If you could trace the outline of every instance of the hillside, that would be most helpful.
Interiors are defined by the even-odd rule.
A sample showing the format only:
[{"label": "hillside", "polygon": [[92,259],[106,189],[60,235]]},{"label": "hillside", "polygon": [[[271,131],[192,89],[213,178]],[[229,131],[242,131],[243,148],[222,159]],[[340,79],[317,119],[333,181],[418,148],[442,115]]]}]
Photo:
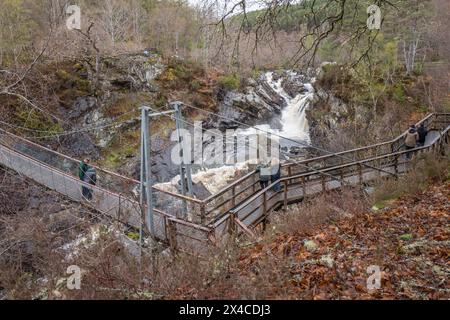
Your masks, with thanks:
[{"label": "hillside", "polygon": [[[320,227],[307,233],[290,236],[284,235],[278,236],[272,241],[259,246],[243,255],[240,267],[242,273],[251,276],[251,272],[258,264],[258,260],[271,253],[290,262],[289,275],[281,288],[271,287],[267,293],[269,298],[310,299],[450,299],[448,278],[450,271],[447,264],[450,245],[450,231],[446,225],[449,219],[450,205],[450,182],[442,185],[435,185],[423,193],[394,201],[381,211],[361,213],[328,226]],[[366,289],[368,274],[366,270],[370,265],[379,265],[382,271],[381,289],[372,291]],[[283,263],[272,272],[279,275],[287,265]],[[313,248],[308,250],[307,241],[313,241],[308,245]]]},{"label": "hillside", "polygon": [[[237,256],[236,264],[230,263],[230,269],[216,281],[212,279],[208,286],[199,288],[187,285],[179,288],[170,298],[185,299],[254,299],[427,299],[449,299],[450,295],[448,258],[450,247],[450,232],[448,225],[450,206],[450,183],[435,184],[425,191],[390,202],[384,209],[377,211],[370,210],[356,212],[344,217],[334,214],[332,221],[315,226],[308,230],[288,234],[279,233],[241,251]],[[367,273],[367,267],[377,265],[381,270],[381,290],[368,290],[366,284],[371,273]],[[219,290],[210,290],[210,286]]]}]

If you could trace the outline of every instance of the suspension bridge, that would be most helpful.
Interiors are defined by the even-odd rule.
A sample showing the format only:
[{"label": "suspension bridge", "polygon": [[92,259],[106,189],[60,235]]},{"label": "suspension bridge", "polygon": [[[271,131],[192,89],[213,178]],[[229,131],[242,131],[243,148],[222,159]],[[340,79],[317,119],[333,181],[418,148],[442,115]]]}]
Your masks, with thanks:
[{"label": "suspension bridge", "polygon": [[[214,245],[222,236],[231,232],[242,232],[254,237],[253,229],[260,225],[264,225],[272,211],[279,209],[287,209],[288,205],[319,194],[347,186],[362,186],[372,181],[382,178],[397,177],[408,170],[410,162],[405,155],[410,151],[416,156],[423,153],[443,152],[449,143],[450,113],[432,113],[416,125],[425,124],[429,131],[425,145],[409,151],[403,150],[406,132],[394,139],[382,143],[337,153],[329,153],[323,156],[283,164],[280,183],[282,187],[280,191],[273,191],[275,183],[262,190],[259,184],[259,174],[254,170],[215,194],[205,199],[197,199],[190,195],[174,193],[151,185],[152,198],[156,199],[152,211],[153,236],[179,250],[194,251]],[[95,187],[80,181],[77,175],[77,170],[80,160],[69,157],[0,128],[0,164],[11,169],[24,176],[79,203],[85,203],[99,212],[113,219],[134,227],[139,228],[143,225],[144,213],[148,208],[140,201],[135,191],[143,189],[140,181],[97,167],[98,183]],[[94,198],[88,204],[80,192],[83,186],[93,189]],[[182,217],[177,212],[184,206],[190,214]]]}]

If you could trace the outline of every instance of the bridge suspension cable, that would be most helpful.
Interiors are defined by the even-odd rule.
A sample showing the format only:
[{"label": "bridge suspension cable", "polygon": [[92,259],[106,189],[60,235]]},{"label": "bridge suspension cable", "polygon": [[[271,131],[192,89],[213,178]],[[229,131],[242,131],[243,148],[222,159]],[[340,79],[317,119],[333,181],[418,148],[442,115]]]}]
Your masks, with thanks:
[{"label": "bridge suspension cable", "polygon": [[[332,178],[336,180],[341,182],[342,184],[346,184],[348,183],[344,181],[339,177],[337,177],[333,175],[323,171],[319,169],[315,169],[308,166],[304,164],[297,162],[292,162],[290,163],[299,165],[312,172],[324,175]],[[178,120],[182,122],[195,128],[195,124],[193,124],[193,123],[183,119]],[[214,135],[218,133],[213,131],[206,129],[203,131],[211,133]],[[162,116],[164,116],[168,117],[175,121],[174,117],[170,115],[165,114]],[[149,107],[149,109],[155,112],[158,112],[158,110]],[[259,150],[258,149],[251,145],[249,145],[249,147],[255,150]],[[229,140],[225,140],[225,142],[230,142],[234,143],[234,139],[233,141]],[[287,155],[287,153],[282,151],[283,154]],[[289,158],[288,161],[292,161]],[[266,132],[269,133],[270,135],[270,132]]]},{"label": "bridge suspension cable", "polygon": [[[240,121],[224,116],[215,113],[190,105],[184,103],[182,104],[186,106],[193,109],[227,120],[231,121],[235,123],[246,127],[251,128],[264,133],[273,135],[277,137],[291,142],[299,145],[305,147],[311,148],[325,153],[329,155],[335,156],[348,161],[356,162],[358,160],[344,156],[320,147],[310,145],[303,142],[292,139],[260,128],[255,127]],[[362,163],[363,166],[383,172],[392,175],[396,176],[390,172],[384,170],[379,168],[374,167],[364,163]],[[293,161],[294,164],[299,164],[297,161]]]},{"label": "bridge suspension cable", "polygon": [[[0,123],[7,126],[11,128],[22,130],[30,132],[43,133],[48,133],[48,136],[26,136],[22,138],[29,139],[41,139],[56,138],[69,135],[103,129],[120,125],[128,121],[125,120],[112,123],[95,126],[89,126],[75,130],[58,132],[46,130],[42,130],[27,128],[22,126],[18,126],[4,121],[0,120]],[[123,117],[132,113],[137,113],[137,111],[133,110],[120,115],[118,118],[123,118]]]}]

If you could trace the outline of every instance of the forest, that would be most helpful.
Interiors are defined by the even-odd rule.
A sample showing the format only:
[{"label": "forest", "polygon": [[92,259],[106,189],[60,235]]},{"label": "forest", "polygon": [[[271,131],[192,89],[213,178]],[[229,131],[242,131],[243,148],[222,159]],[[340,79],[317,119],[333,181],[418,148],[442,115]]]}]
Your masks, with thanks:
[{"label": "forest", "polygon": [[[446,0],[295,0],[269,1],[217,0],[0,0],[0,300],[382,300],[449,300],[449,239],[450,155],[448,146],[450,123],[450,2]],[[177,164],[173,154],[184,156],[188,153],[195,158]],[[373,266],[378,279],[374,288],[368,284]],[[193,150],[186,151],[186,141],[199,144]],[[80,277],[70,287],[72,269]],[[279,154],[262,156],[269,146]],[[262,171],[273,170],[266,180]],[[194,139],[200,127],[200,142]],[[92,171],[95,178],[85,179]]]}]

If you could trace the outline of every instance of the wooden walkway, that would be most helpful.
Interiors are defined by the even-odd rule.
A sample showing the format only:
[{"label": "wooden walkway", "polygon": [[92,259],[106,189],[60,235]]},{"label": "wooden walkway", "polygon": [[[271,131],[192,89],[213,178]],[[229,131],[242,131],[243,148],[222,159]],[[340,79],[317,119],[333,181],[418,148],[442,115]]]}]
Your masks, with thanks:
[{"label": "wooden walkway", "polygon": [[[211,225],[218,236],[230,230],[233,226],[233,221],[239,221],[233,227],[248,233],[241,225],[250,230],[265,220],[274,209],[282,207],[286,208],[288,204],[297,202],[309,197],[325,192],[338,189],[344,186],[362,186],[372,181],[385,177],[396,177],[406,172],[410,162],[407,158],[403,146],[404,134],[396,139],[385,143],[344,152],[345,158],[336,159],[339,157],[333,155],[305,160],[298,164],[289,164],[283,167],[284,174],[280,182],[282,190],[278,192],[273,191],[274,184],[263,190],[252,192],[258,187],[257,174],[246,176],[232,186],[231,194],[236,195],[231,200],[225,196],[220,201],[221,206],[231,202],[236,204],[212,220]],[[437,129],[429,132],[424,146],[411,151],[416,155],[420,153],[430,152],[442,150],[449,143],[449,129],[450,119],[449,114],[429,116],[423,120],[429,128]],[[367,158],[358,154],[368,153]],[[245,198],[241,201],[236,200],[240,196]],[[347,161],[347,159],[359,159],[354,161]],[[304,169],[305,165],[313,169]],[[295,169],[300,171],[293,173]]]},{"label": "wooden walkway", "polygon": [[[251,172],[218,193],[204,200],[193,199],[153,187],[156,204],[154,216],[156,238],[178,249],[198,251],[210,244],[214,244],[218,238],[236,228],[252,235],[251,229],[264,221],[274,209],[299,201],[306,197],[340,188],[345,185],[357,186],[382,177],[397,176],[407,171],[408,163],[405,159],[406,152],[402,150],[404,134],[395,139],[375,145],[324,156],[308,159],[294,163],[283,165],[281,182],[282,188],[281,192],[273,192],[273,185],[264,190],[260,190],[257,172]],[[13,170],[73,200],[87,205],[112,218],[137,228],[144,222],[142,218],[142,209],[133,192],[138,188],[140,182],[97,167],[99,186],[88,186],[94,190],[94,198],[90,203],[82,198],[81,189],[84,183],[77,178],[78,160],[59,153],[0,129],[0,164]],[[413,150],[414,154],[440,150],[449,143],[450,114],[432,114],[421,121],[431,130],[425,146]],[[192,221],[178,218],[183,202],[187,202]]]},{"label": "wooden walkway", "polygon": [[[347,174],[339,176],[339,180],[332,180],[327,177],[324,181],[315,179],[310,181],[306,178],[310,175],[303,175],[297,178],[287,178],[282,180],[281,183],[283,190],[279,192],[274,192],[270,186],[265,192],[261,191],[257,194],[235,208],[233,208],[228,214],[233,215],[245,225],[249,227],[254,227],[263,221],[271,211],[277,207],[286,207],[288,204],[297,202],[302,200],[306,197],[311,197],[324,192],[339,189],[346,186],[357,186],[385,177],[390,177],[396,175],[400,175],[406,172],[408,161],[405,159],[395,165],[393,163],[387,164],[382,167],[384,171],[369,168],[363,169],[359,172]],[[432,131],[427,139],[426,147],[430,146],[439,139],[440,135],[438,131]],[[223,217],[216,224],[216,228],[217,232],[222,232],[225,225],[222,220],[227,217]],[[340,167],[330,168],[321,171],[328,172],[342,169]],[[303,178],[306,180],[305,184],[301,183],[295,183],[295,179],[300,180]],[[405,158],[404,154],[400,155]]]}]

